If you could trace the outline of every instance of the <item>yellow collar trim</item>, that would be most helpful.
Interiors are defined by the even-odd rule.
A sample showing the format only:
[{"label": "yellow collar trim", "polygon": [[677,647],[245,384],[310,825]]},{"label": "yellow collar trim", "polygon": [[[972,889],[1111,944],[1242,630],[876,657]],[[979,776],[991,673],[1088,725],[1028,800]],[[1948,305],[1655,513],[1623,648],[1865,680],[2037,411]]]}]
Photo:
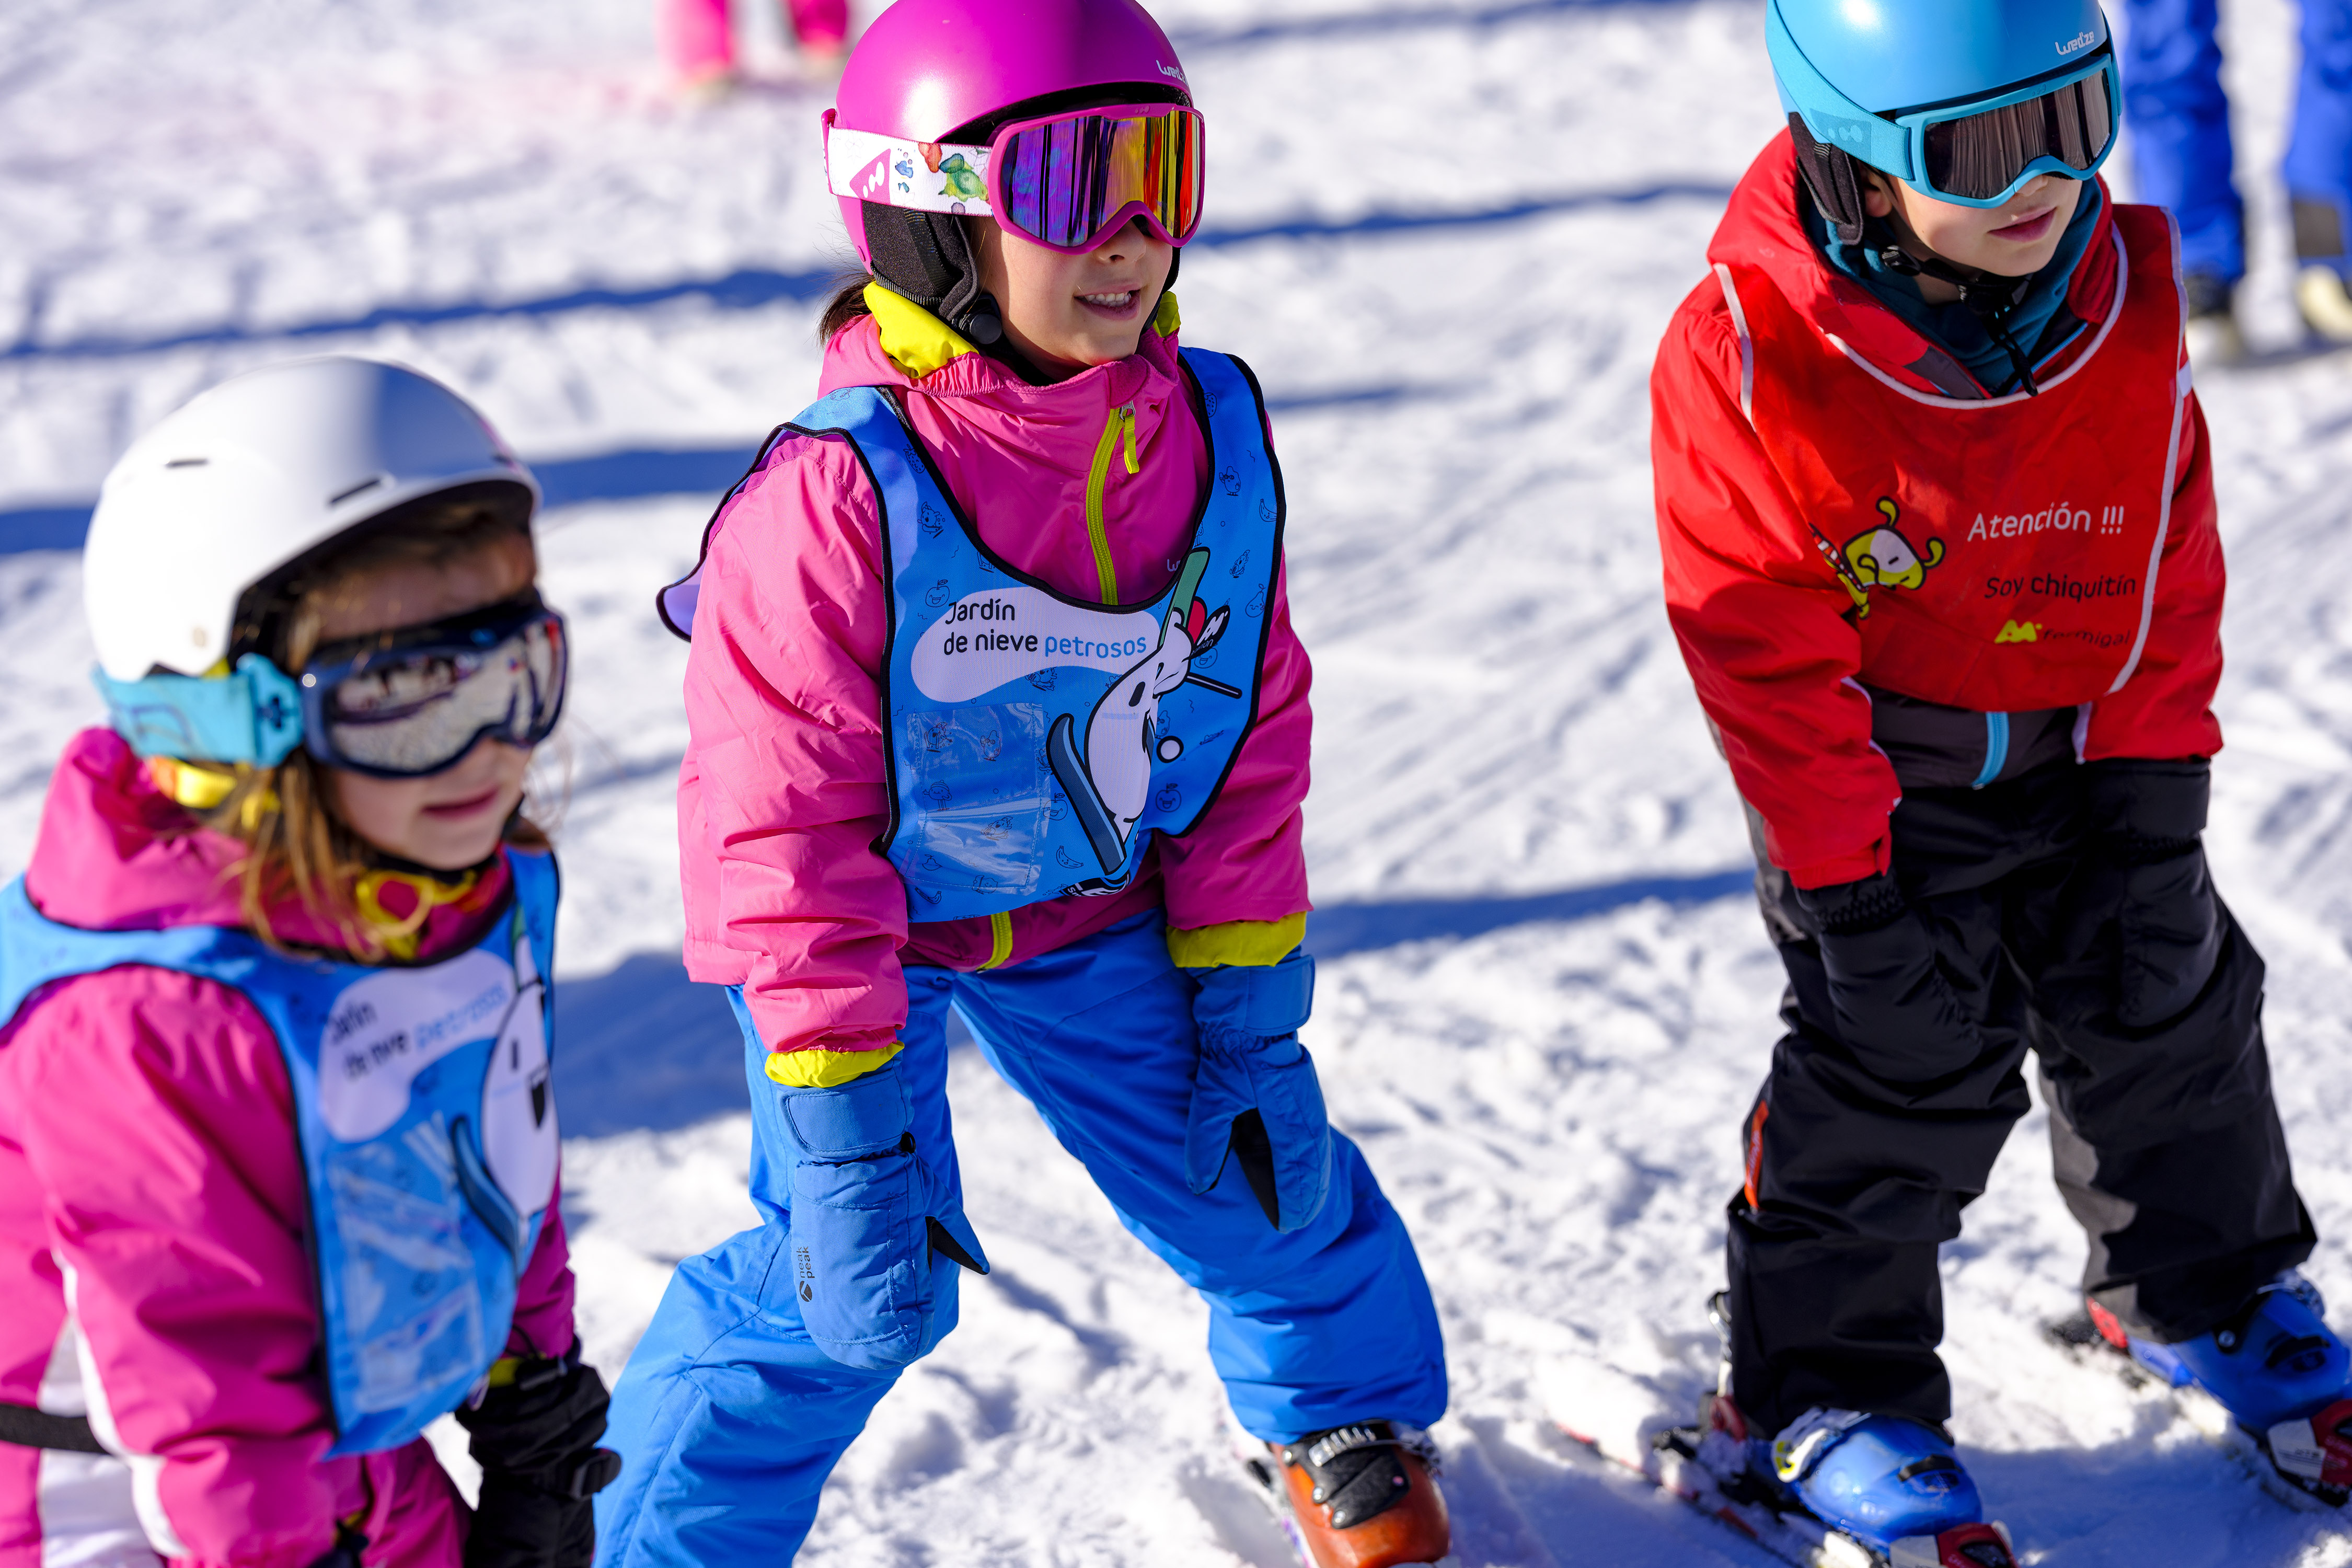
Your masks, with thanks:
[{"label": "yellow collar trim", "polygon": [[232,772],[213,769],[170,757],[157,756],[147,759],[146,767],[151,781],[158,790],[184,807],[197,811],[208,811],[219,805],[236,788],[237,779]]},{"label": "yellow collar trim", "polygon": [[932,312],[876,282],[866,285],[863,297],[879,329],[879,342],[885,353],[910,378],[919,381],[961,356],[976,352],[974,345],[955,331]]},{"label": "yellow collar trim", "polygon": [[[237,771],[215,768],[159,755],[146,760],[147,775],[158,790],[181,805],[194,812],[208,812],[221,805],[239,785],[243,778]],[[277,811],[279,804],[274,790],[263,789],[249,795],[239,812],[240,825],[248,831],[265,816]]]},{"label": "yellow collar trim", "polygon": [[[887,356],[913,380],[921,380],[958,358],[977,352],[975,346],[928,310],[876,282],[866,285],[863,297],[877,325],[880,345]],[[1181,316],[1174,292],[1164,291],[1156,306],[1150,326],[1163,336],[1173,336],[1181,327]]]},{"label": "yellow collar trim", "polygon": [[[416,957],[419,933],[436,908],[460,902],[472,893],[478,882],[478,872],[468,871],[455,883],[446,883],[436,879],[390,869],[376,869],[362,874],[354,888],[354,904],[370,934],[386,953],[404,962]],[[416,897],[416,906],[407,917],[394,916],[381,902],[381,891],[394,881],[408,886]]]}]

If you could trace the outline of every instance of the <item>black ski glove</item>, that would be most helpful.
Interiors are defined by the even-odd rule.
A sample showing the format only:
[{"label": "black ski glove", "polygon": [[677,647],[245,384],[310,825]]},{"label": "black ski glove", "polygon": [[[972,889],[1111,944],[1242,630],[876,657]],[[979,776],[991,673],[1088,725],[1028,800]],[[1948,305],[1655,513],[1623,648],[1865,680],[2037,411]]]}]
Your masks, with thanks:
[{"label": "black ski glove", "polygon": [[619,1475],[620,1457],[595,1445],[604,1431],[609,1395],[596,1370],[581,1363],[577,1342],[564,1357],[520,1360],[511,1382],[488,1390],[478,1405],[456,1411],[457,1420],[471,1433],[470,1452],[483,1470],[481,1489],[464,1556],[464,1568],[590,1568],[595,1542],[591,1497]]},{"label": "black ski glove", "polygon": [[1937,966],[1935,938],[1925,920],[1907,903],[1891,876],[1884,873],[1852,882],[1796,891],[1798,901],[1815,927],[1840,1040],[1875,1077],[1889,1082],[1921,1082],[1966,1068],[1982,1051],[1980,1036]]},{"label": "black ski glove", "polygon": [[2070,947],[2095,952],[2105,947],[2094,933],[2113,920],[2116,1017],[2128,1027],[2151,1027],[2173,1017],[2197,999],[2211,977],[2224,942],[2223,923],[2200,843],[2210,799],[2210,763],[2200,758],[2174,761],[2105,759],[2084,765],[2085,865],[2073,890]]}]

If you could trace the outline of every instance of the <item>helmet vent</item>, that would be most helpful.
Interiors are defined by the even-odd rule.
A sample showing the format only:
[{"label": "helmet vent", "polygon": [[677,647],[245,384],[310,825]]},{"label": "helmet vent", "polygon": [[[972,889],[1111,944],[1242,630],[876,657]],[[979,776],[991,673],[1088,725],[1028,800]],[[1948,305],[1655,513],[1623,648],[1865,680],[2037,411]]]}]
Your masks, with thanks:
[{"label": "helmet vent", "polygon": [[372,477],[330,497],[328,504],[331,506],[339,505],[384,483],[384,476],[380,474]]},{"label": "helmet vent", "polygon": [[164,466],[166,469],[173,469],[208,466],[209,458],[184,458],[169,460]]}]

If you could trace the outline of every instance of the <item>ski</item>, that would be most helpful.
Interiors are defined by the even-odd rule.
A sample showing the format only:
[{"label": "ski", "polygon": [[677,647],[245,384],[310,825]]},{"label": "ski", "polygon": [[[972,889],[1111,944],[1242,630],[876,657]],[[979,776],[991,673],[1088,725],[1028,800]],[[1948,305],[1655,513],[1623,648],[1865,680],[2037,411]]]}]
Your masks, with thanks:
[{"label": "ski", "polygon": [[2251,1479],[2276,1500],[2305,1512],[2335,1513],[2352,1497],[2352,1401],[2341,1402],[2307,1421],[2283,1425],[2270,1435],[2257,1435],[2243,1428],[2217,1399],[2193,1383],[2175,1384],[2143,1365],[2103,1333],[2086,1310],[2046,1327],[2046,1337],[2078,1362],[2111,1371],[2142,1399],[2167,1399],[2189,1425],[2242,1468]]},{"label": "ski", "polygon": [[1549,1416],[1561,1432],[1601,1458],[1635,1473],[1797,1568],[2011,1568],[2016,1560],[2007,1530],[1997,1522],[1948,1530],[1939,1541],[1918,1538],[1897,1542],[1891,1552],[1878,1550],[1828,1525],[1750,1469],[1746,1422],[1731,1401],[1711,1392],[1699,1396],[1697,1422],[1683,1426],[1658,1408],[1664,1391],[1620,1371],[1580,1359],[1549,1367],[1543,1379]]}]

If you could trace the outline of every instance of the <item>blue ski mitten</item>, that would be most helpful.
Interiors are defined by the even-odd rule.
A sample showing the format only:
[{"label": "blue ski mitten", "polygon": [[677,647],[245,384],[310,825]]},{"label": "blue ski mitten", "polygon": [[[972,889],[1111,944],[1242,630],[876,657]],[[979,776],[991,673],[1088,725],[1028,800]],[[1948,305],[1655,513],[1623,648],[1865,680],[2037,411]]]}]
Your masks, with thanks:
[{"label": "blue ski mitten", "polygon": [[909,1095],[896,1061],[841,1086],[817,1089],[775,1088],[779,1124],[791,1148],[790,1262],[803,1325],[820,1351],[843,1364],[877,1371],[901,1368],[928,1352],[947,1325],[935,1323],[932,1269],[938,1256],[984,1275],[988,1263],[960,1205],[918,1148],[911,1132]]},{"label": "blue ski mitten", "polygon": [[1312,1010],[1313,959],[1295,951],[1272,966],[1227,965],[1188,970],[1201,985],[1193,1005],[1201,1058],[1186,1131],[1185,1163],[1188,1184],[1196,1194],[1209,1192],[1222,1176],[1229,1153],[1238,1161],[1255,1195],[1278,1232],[1303,1229],[1321,1212],[1328,1192],[1332,1158],[1330,1131],[1313,1062],[1296,1036]]}]

